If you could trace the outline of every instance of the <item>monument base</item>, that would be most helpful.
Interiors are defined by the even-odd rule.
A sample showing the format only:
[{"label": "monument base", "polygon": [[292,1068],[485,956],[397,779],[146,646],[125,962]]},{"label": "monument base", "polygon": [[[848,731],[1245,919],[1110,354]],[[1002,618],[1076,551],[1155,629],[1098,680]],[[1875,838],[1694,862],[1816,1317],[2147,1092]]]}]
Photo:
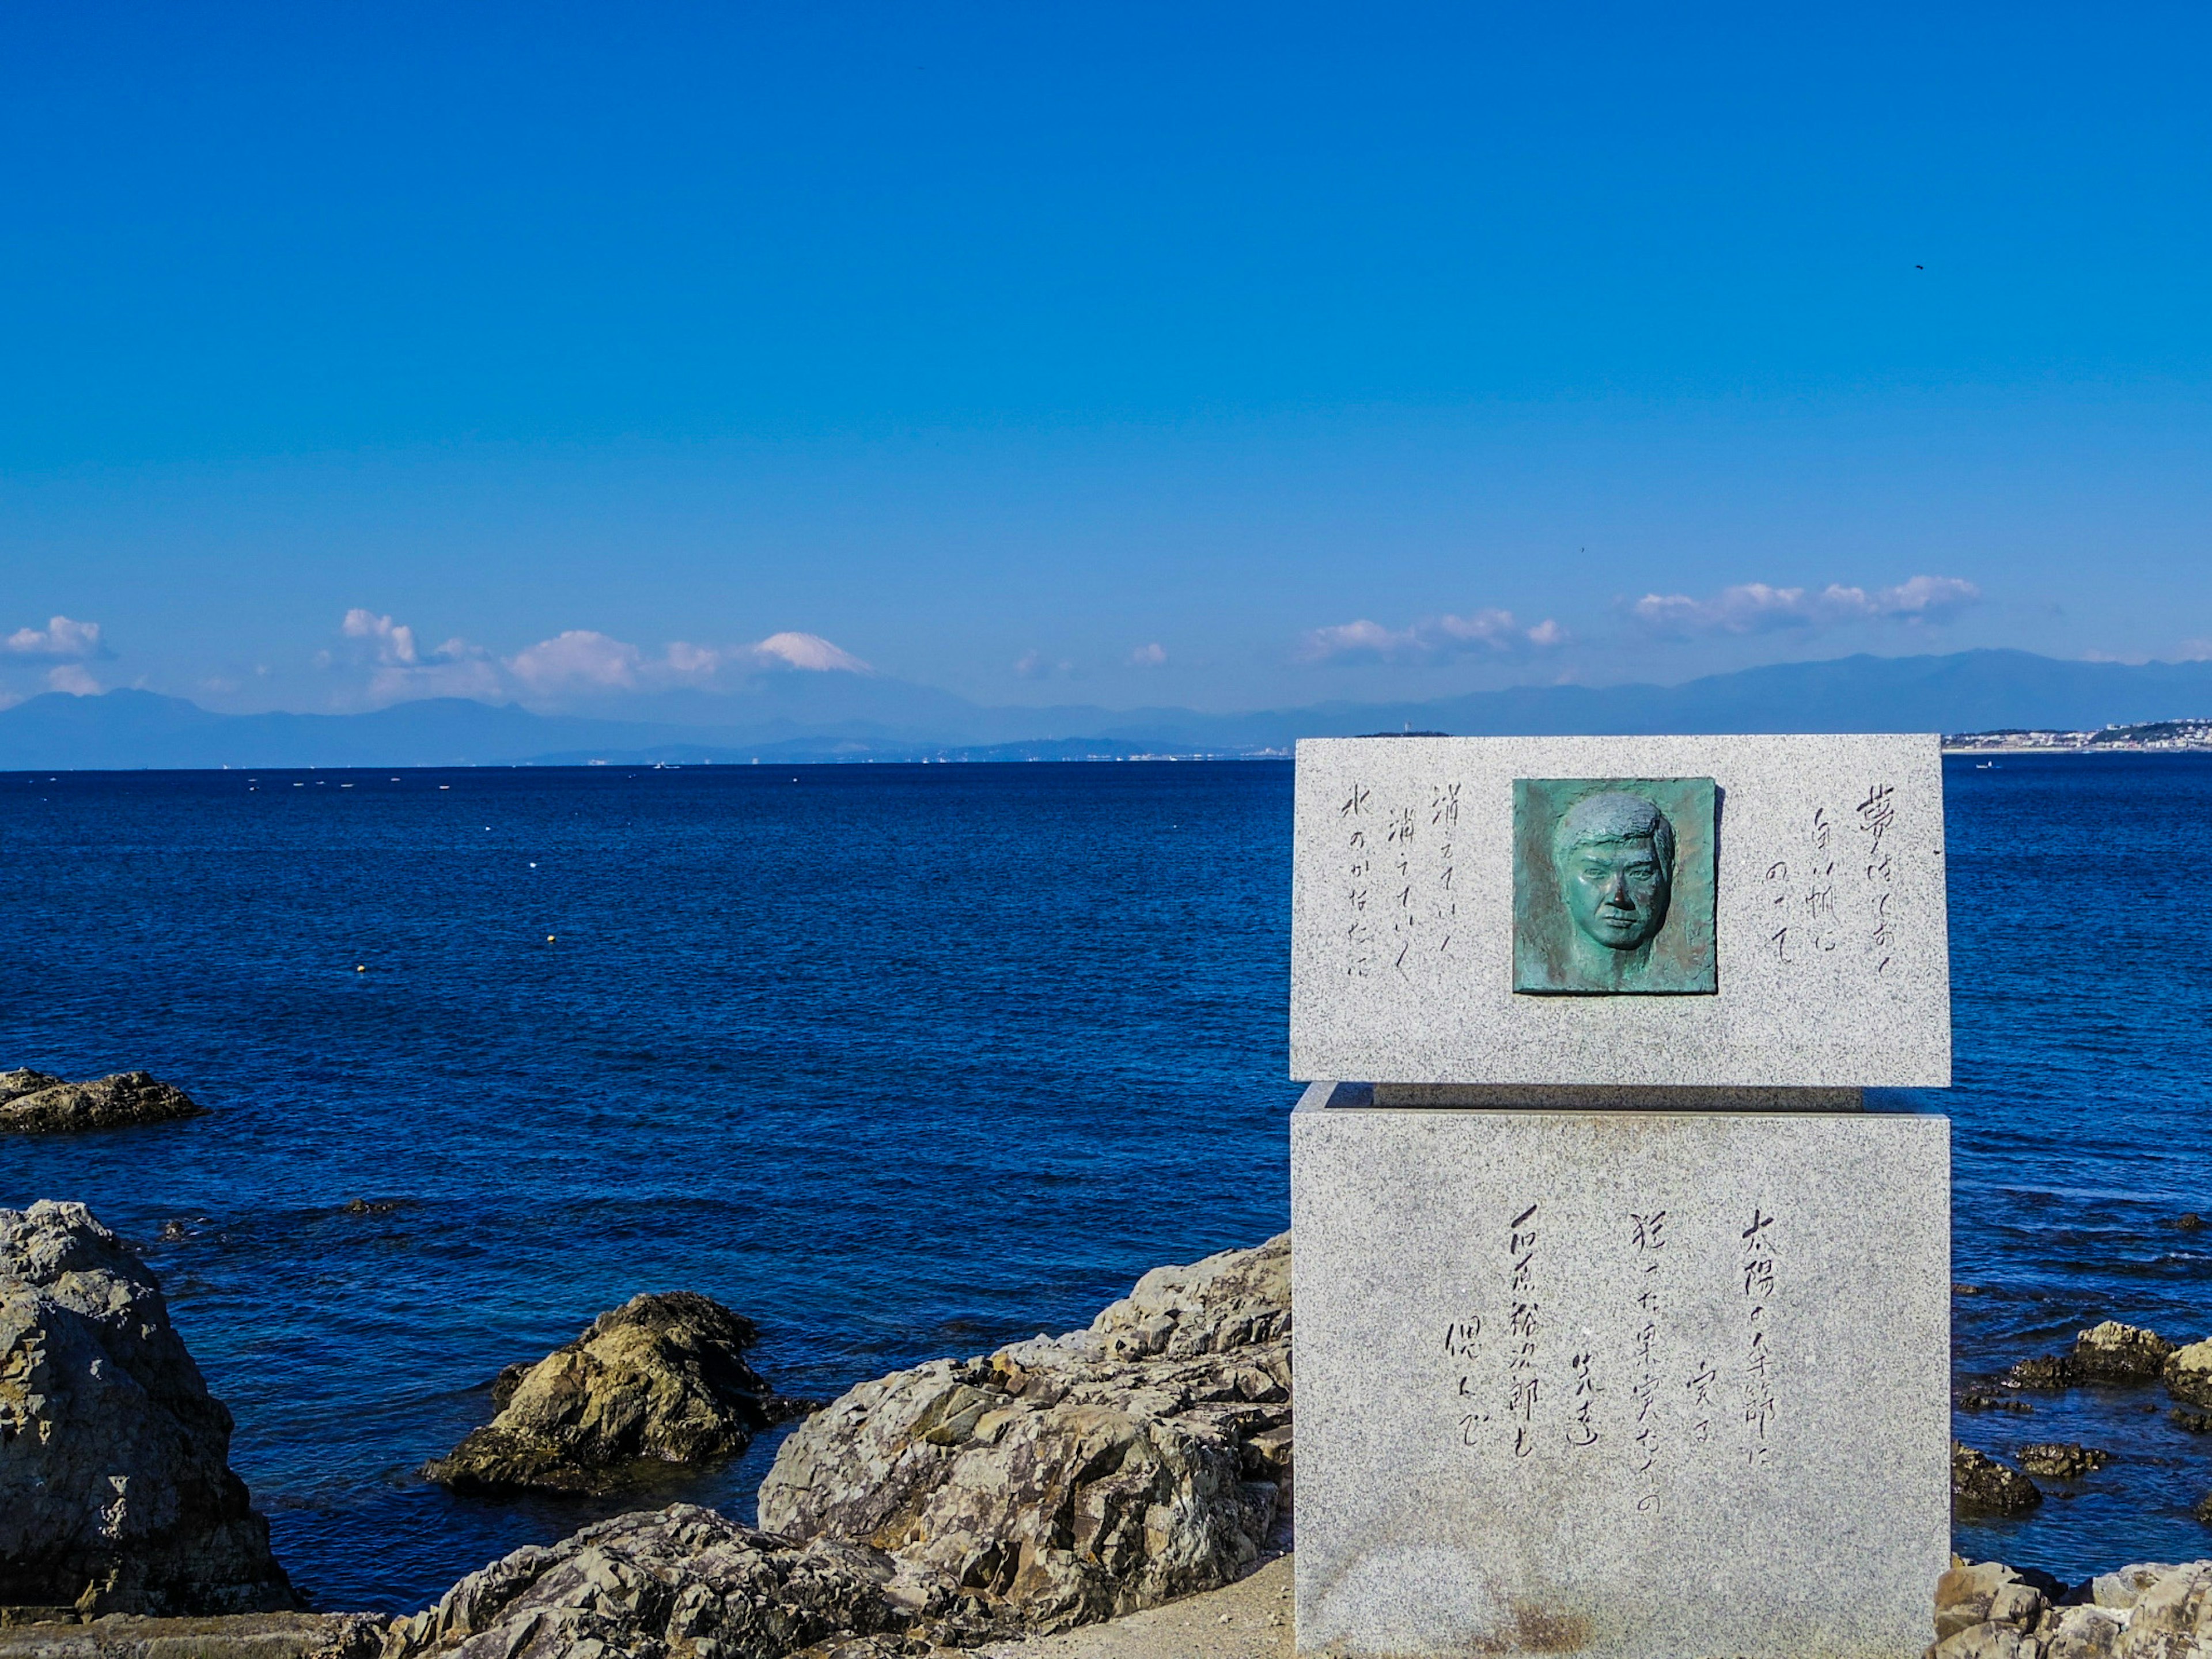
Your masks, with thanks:
[{"label": "monument base", "polygon": [[1949,1560],[1949,1124],[1944,1117],[1868,1114],[1510,1111],[1328,1106],[1335,1085],[1316,1084],[1292,1118],[1291,1138],[1298,1475],[1296,1641],[1300,1656],[1593,1655],[1632,1659],[1906,1659],[1932,1641],[1932,1589]]}]

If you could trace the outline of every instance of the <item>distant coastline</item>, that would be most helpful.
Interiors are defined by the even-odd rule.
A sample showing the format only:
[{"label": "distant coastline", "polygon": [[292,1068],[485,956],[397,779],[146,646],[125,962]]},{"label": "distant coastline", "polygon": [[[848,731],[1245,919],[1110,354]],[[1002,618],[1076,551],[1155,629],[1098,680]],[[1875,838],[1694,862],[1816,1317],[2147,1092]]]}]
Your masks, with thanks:
[{"label": "distant coastline", "polygon": [[2182,719],[2101,727],[2095,730],[2025,729],[2014,728],[1945,735],[1942,741],[1945,754],[2137,752],[2212,752],[2212,719]]}]

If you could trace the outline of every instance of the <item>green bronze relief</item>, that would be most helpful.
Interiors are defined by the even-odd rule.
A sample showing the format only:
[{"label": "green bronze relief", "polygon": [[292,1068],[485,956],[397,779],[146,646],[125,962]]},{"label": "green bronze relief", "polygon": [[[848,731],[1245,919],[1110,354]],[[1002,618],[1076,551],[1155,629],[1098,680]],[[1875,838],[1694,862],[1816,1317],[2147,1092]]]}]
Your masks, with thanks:
[{"label": "green bronze relief", "polygon": [[1717,791],[1711,778],[1673,779],[1516,780],[1514,827],[1514,988],[1517,993],[1561,994],[1709,994],[1716,992],[1715,910]]}]

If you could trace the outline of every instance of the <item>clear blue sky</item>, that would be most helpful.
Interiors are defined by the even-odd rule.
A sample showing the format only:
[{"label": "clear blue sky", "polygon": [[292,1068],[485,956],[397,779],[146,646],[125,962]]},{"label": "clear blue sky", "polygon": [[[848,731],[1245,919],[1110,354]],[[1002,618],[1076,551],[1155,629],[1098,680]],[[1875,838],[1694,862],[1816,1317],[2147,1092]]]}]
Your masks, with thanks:
[{"label": "clear blue sky", "polygon": [[2067,656],[2212,653],[2211,13],[2193,8],[1462,8],[484,5],[100,6],[12,9],[0,25],[0,114],[9,157],[0,267],[0,695],[141,684],[222,707],[332,707],[452,689],[556,706],[737,682],[774,635],[815,635],[879,671],[983,700],[1249,706],[1444,692],[1523,680],[1665,678],[1789,657],[2014,645]]}]

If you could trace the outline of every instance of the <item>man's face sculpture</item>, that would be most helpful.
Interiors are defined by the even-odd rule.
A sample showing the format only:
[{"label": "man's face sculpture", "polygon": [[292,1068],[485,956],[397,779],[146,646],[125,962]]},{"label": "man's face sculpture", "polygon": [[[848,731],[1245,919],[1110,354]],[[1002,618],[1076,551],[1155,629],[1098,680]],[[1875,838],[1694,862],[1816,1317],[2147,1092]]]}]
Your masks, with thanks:
[{"label": "man's face sculpture", "polygon": [[1554,864],[1573,923],[1583,936],[1608,950],[1625,952],[1640,949],[1656,936],[1666,920],[1672,886],[1674,841],[1672,825],[1650,800],[1622,791],[1586,797],[1562,816],[1553,842]]}]

